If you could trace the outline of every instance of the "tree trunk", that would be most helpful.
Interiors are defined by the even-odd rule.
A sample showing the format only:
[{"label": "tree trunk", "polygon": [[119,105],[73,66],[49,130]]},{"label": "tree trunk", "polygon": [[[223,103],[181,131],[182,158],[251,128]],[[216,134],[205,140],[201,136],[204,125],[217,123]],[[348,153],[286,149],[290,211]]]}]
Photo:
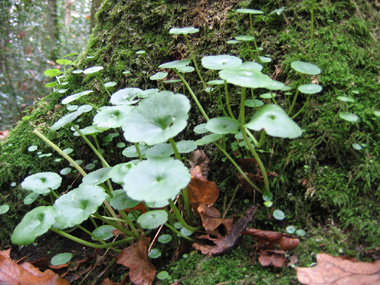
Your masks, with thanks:
[{"label": "tree trunk", "polygon": [[95,15],[103,0],[92,0],[91,10],[90,21],[90,32],[92,32],[92,30],[95,26]]},{"label": "tree trunk", "polygon": [[50,50],[49,59],[54,62],[57,58],[59,49],[59,30],[57,13],[58,3],[57,5],[57,0],[48,0],[48,28],[50,44],[51,48]]}]

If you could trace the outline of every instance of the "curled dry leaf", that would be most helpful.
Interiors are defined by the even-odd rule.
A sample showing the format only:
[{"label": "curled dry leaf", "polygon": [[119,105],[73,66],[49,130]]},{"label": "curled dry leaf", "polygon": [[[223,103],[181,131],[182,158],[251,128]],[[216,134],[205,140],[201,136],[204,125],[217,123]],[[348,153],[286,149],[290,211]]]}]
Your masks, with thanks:
[{"label": "curled dry leaf", "polygon": [[154,266],[149,262],[148,257],[148,245],[150,240],[151,239],[143,235],[142,235],[138,241],[130,246],[122,250],[122,251],[116,259],[116,262],[123,265],[129,269],[129,273],[130,279],[133,284],[140,285],[152,284],[156,274],[156,270]]},{"label": "curled dry leaf", "polygon": [[215,203],[219,196],[219,190],[215,182],[207,180],[203,175],[201,171],[201,167],[197,164],[191,172],[191,180],[187,187],[188,191],[189,200],[191,205],[194,210],[196,210],[200,204],[205,204],[209,205]]},{"label": "curled dry leaf", "polygon": [[218,229],[220,227],[222,227],[225,234],[229,233],[231,229],[233,224],[233,218],[225,219],[220,218],[221,214],[220,213],[217,209],[213,207],[209,207],[205,204],[201,204],[197,209],[202,221],[202,225],[204,228],[207,234],[210,234],[218,237],[222,235]]},{"label": "curled dry leaf", "polygon": [[257,229],[252,228],[242,233],[248,235],[249,235],[253,238],[258,241],[258,246],[262,249],[272,249],[274,248],[274,244],[279,244],[280,248],[280,249],[285,251],[294,249],[298,246],[299,242],[300,241],[296,238],[289,235],[277,232],[269,231],[265,231]]},{"label": "curled dry leaf", "polygon": [[367,285],[374,284],[380,284],[380,259],[372,263],[366,262],[358,262],[349,260],[339,257],[331,256],[325,253],[317,254],[317,265],[313,267],[308,268],[296,267],[297,275],[299,282],[303,284],[334,284],[338,285],[349,284]]},{"label": "curled dry leaf", "polygon": [[260,253],[258,260],[262,266],[272,266],[276,268],[280,268],[284,266],[286,260],[285,255],[285,251],[281,250],[261,250]]},{"label": "curled dry leaf", "polygon": [[50,270],[46,270],[42,272],[28,262],[24,262],[19,264],[10,259],[10,250],[6,250],[4,251],[0,251],[0,284],[34,284],[38,285],[42,284],[51,285],[69,285],[69,282],[61,277]]},{"label": "curled dry leaf", "polygon": [[[202,241],[197,242],[193,243],[193,247],[197,250],[199,250],[205,255],[211,255],[209,256],[219,255],[225,252],[230,249],[234,248],[238,243],[242,233],[246,228],[249,222],[252,222],[253,216],[257,209],[257,206],[252,206],[244,211],[244,216],[242,217],[234,224],[232,226],[228,232],[224,237],[222,236],[215,238],[212,237],[208,234],[197,237],[199,240],[206,239],[208,240],[208,244],[202,243]],[[210,245],[211,241],[214,245]]]},{"label": "curled dry leaf", "polygon": [[203,176],[207,178],[210,170],[208,166],[208,165],[210,161],[205,153],[201,150],[197,150],[193,152],[192,152],[189,159],[190,169],[188,170],[192,171],[196,166],[199,166],[201,169]]}]

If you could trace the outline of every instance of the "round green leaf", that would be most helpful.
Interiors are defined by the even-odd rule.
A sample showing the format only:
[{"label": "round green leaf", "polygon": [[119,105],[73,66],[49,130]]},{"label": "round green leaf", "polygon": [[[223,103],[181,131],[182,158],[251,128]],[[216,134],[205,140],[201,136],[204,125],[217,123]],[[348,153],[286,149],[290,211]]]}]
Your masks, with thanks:
[{"label": "round green leaf", "polygon": [[142,141],[150,145],[166,142],[170,138],[174,137],[179,133],[187,126],[188,112],[190,109],[190,103],[188,98],[181,94],[164,94],[158,93],[145,99],[127,115],[125,123],[123,126],[124,136],[127,141],[134,142],[140,142]]},{"label": "round green leaf", "polygon": [[264,129],[268,135],[276,137],[289,138],[294,138],[298,137],[302,135],[302,131],[300,127],[290,118],[282,108],[276,105],[265,105],[265,106],[256,111],[256,112],[251,119],[245,126],[249,129],[259,131]]},{"label": "round green leaf", "polygon": [[361,150],[362,149],[362,145],[358,144],[359,143],[355,143],[351,145],[353,146],[352,147],[356,150]]},{"label": "round green leaf", "polygon": [[281,82],[274,80],[272,80],[272,84],[271,85],[267,87],[267,89],[272,90],[282,90],[284,88],[285,84]]},{"label": "round green leaf", "polygon": [[253,36],[247,35],[238,35],[240,36],[236,36],[235,39],[239,41],[254,41],[255,38]]},{"label": "round green leaf", "polygon": [[375,116],[380,117],[380,111],[373,111],[373,113]]},{"label": "round green leaf", "polygon": [[138,55],[142,55],[146,53],[146,51],[144,50],[140,50],[136,51],[137,56]]},{"label": "round green leaf", "polygon": [[157,158],[170,157],[174,152],[174,151],[171,145],[167,143],[163,143],[155,145],[146,151],[146,157],[149,158]]},{"label": "round green leaf", "polygon": [[83,73],[83,70],[79,69],[80,70],[73,70],[72,73],[74,74],[78,74]]},{"label": "round green leaf", "polygon": [[219,76],[223,79],[232,84],[243,87],[252,88],[267,88],[272,85],[272,79],[268,76],[255,69],[248,67],[243,66],[228,69],[224,69],[219,72]]},{"label": "round green leaf", "polygon": [[1,205],[0,208],[0,215],[4,214],[9,211],[10,208],[9,205],[5,204],[3,205]]},{"label": "round green leaf", "polygon": [[260,14],[264,14],[264,12],[260,10],[254,9],[243,8],[235,10],[239,13],[251,14],[256,15]]},{"label": "round green leaf", "polygon": [[40,194],[33,192],[29,193],[24,199],[23,202],[25,205],[29,205],[33,203],[39,196]]},{"label": "round green leaf", "polygon": [[269,92],[268,93],[260,94],[259,97],[263,99],[271,99],[275,97],[277,95]]},{"label": "round green leaf", "polygon": [[210,80],[212,81],[208,81],[207,84],[212,85],[224,85],[224,80]]},{"label": "round green leaf", "polygon": [[109,172],[111,171],[112,167],[106,167],[94,171],[90,173],[83,177],[82,182],[85,185],[98,185],[104,182],[108,179],[109,179]]},{"label": "round green leaf", "polygon": [[321,73],[321,69],[317,66],[313,64],[307,62],[299,61],[295,61],[291,63],[291,67],[298,72],[305,74],[312,75],[317,75]]},{"label": "round green leaf", "polygon": [[111,104],[116,105],[130,105],[135,103],[139,101],[138,100],[137,97],[141,97],[143,92],[140,88],[134,88],[130,87],[132,88],[127,88],[121,89],[111,95],[110,102]]},{"label": "round green leaf", "polygon": [[56,255],[52,258],[50,263],[54,266],[62,265],[67,263],[72,259],[73,255],[74,254],[70,253],[66,252],[67,253],[61,253]]},{"label": "round green leaf", "polygon": [[264,102],[260,100],[255,99],[255,101],[252,100],[254,99],[247,99],[245,102],[245,106],[248,107],[253,107],[255,108],[260,107],[264,105]]},{"label": "round green leaf", "polygon": [[167,222],[168,218],[168,213],[164,210],[152,210],[150,211],[145,213],[140,216],[137,220],[137,221],[141,226],[142,228],[147,229],[153,229],[157,228]]},{"label": "round green leaf", "polygon": [[50,129],[53,131],[55,131],[63,127],[69,123],[70,123],[79,117],[83,112],[79,111],[79,108],[77,111],[70,113],[64,116],[52,125]]},{"label": "round green leaf", "polygon": [[114,209],[122,211],[128,208],[133,208],[137,206],[140,202],[138,201],[136,201],[127,196],[126,192],[123,190],[116,190],[112,192],[113,196],[110,200],[110,204]]},{"label": "round green leaf", "polygon": [[157,258],[161,256],[161,250],[157,248],[153,248],[149,251],[148,256],[150,258]]},{"label": "round green leaf", "polygon": [[61,169],[60,173],[61,175],[65,175],[69,174],[72,170],[72,168],[68,167]]},{"label": "round green leaf", "polygon": [[269,57],[261,56],[259,56],[259,60],[264,63],[268,63],[272,61],[273,60]]},{"label": "round green leaf", "polygon": [[28,152],[35,152],[33,151],[37,150],[38,147],[36,145],[32,145],[28,147]]},{"label": "round green leaf", "polygon": [[219,134],[210,134],[205,136],[200,139],[196,140],[195,143],[199,146],[209,144],[218,140],[222,138],[223,135]]},{"label": "round green leaf", "polygon": [[209,131],[205,128],[206,124],[207,123],[203,123],[198,125],[194,128],[194,132],[197,134],[203,134],[208,132]]},{"label": "round green leaf", "polygon": [[[114,237],[112,231],[117,229],[110,225],[104,225],[96,228],[92,233],[94,236],[102,240],[107,240],[113,237]],[[96,239],[92,237],[93,240],[98,240]]]},{"label": "round green leaf", "polygon": [[114,183],[123,184],[123,181],[124,177],[129,171],[132,167],[136,166],[136,163],[132,162],[126,162],[128,163],[124,163],[118,164],[112,167],[113,168],[109,171],[108,175]]},{"label": "round green leaf", "polygon": [[289,234],[294,234],[296,232],[296,228],[293,226],[290,226],[286,227],[286,232]]},{"label": "round green leaf", "polygon": [[273,217],[278,220],[283,220],[285,217],[285,215],[283,211],[276,209],[278,210],[274,210],[273,213]]},{"label": "round green leaf", "polygon": [[101,66],[96,66],[88,68],[83,71],[84,74],[90,74],[98,72],[102,70],[104,68]]},{"label": "round green leaf", "polygon": [[359,117],[356,115],[352,113],[346,112],[339,112],[339,117],[347,121],[352,122],[357,122],[359,121]]},{"label": "round green leaf", "polygon": [[56,214],[56,223],[57,227],[63,229],[75,226],[79,224],[88,219],[90,215],[96,212],[98,208],[103,202],[107,196],[103,188],[93,185],[83,185],[59,197],[55,202],[53,207],[54,207]]},{"label": "round green leaf", "polygon": [[158,241],[163,244],[169,243],[172,239],[172,236],[169,234],[162,234],[164,235],[160,235],[158,238]]},{"label": "round green leaf", "polygon": [[190,73],[194,71],[195,69],[194,67],[190,66],[181,66],[183,67],[178,67],[177,70],[178,72],[185,73]]},{"label": "round green leaf", "polygon": [[113,81],[109,82],[104,83],[104,87],[108,88],[113,87],[117,85],[117,83]]},{"label": "round green leaf", "polygon": [[235,119],[227,117],[217,117],[209,120],[206,124],[205,128],[211,132],[217,134],[231,134],[237,132],[239,128],[240,124],[240,122]]},{"label": "round green leaf", "polygon": [[[102,132],[103,131],[99,129],[94,127],[95,126],[90,126],[86,127],[82,129],[80,129],[80,131],[83,135],[87,136],[85,135],[96,135]],[[80,136],[78,132],[74,132],[73,135],[76,136]]]},{"label": "round green leaf", "polygon": [[59,84],[55,81],[56,82],[51,82],[44,85],[45,87],[50,88],[58,86]]},{"label": "round green leaf", "polygon": [[171,158],[162,158],[158,159],[149,159],[141,162],[130,170],[125,177],[123,187],[129,197],[135,200],[149,202],[155,202],[169,199],[176,195],[190,182],[191,176],[188,170],[181,161],[175,160]]},{"label": "round green leaf", "polygon": [[349,97],[343,96],[338,96],[337,99],[344,102],[348,102],[352,103],[355,102],[355,99]]},{"label": "round green leaf", "polygon": [[170,276],[168,272],[166,271],[161,271],[157,274],[157,278],[160,280],[164,280],[169,279]]},{"label": "round green leaf", "polygon": [[187,236],[191,236],[193,233],[193,231],[191,231],[183,227],[180,231],[182,235]]},{"label": "round green leaf", "polygon": [[57,59],[56,62],[58,64],[64,65],[68,65],[72,63],[72,61],[67,59]]},{"label": "round green leaf", "polygon": [[185,27],[183,28],[171,28],[169,31],[170,34],[187,34],[196,33],[200,30],[199,29],[192,27]]},{"label": "round green leaf", "polygon": [[[123,150],[122,155],[129,158],[135,158],[139,157],[138,153],[137,152],[136,147],[133,145],[130,146]],[[142,156],[144,157],[146,152],[149,148],[147,145],[143,144],[138,144],[139,149]]]},{"label": "round green leaf", "polygon": [[161,80],[167,77],[168,73],[166,72],[157,72],[157,73],[151,76],[150,79],[151,80]]},{"label": "round green leaf", "polygon": [[195,141],[191,140],[183,140],[178,142],[177,141],[176,145],[179,153],[189,153],[193,151],[197,148]]},{"label": "round green leaf", "polygon": [[304,230],[300,229],[296,231],[296,234],[300,236],[305,236],[306,234],[306,232]]},{"label": "round green leaf", "polygon": [[103,107],[102,107],[100,112],[95,115],[93,119],[93,125],[97,128],[102,129],[117,128],[121,127],[124,123],[128,114],[132,109],[134,107],[127,105],[119,105],[121,106]]},{"label": "round green leaf", "polygon": [[37,237],[42,235],[48,231],[51,226],[55,223],[55,212],[53,206],[40,206],[27,213],[19,224],[15,228],[11,238],[12,243],[19,245],[28,245],[34,242]]},{"label": "round green leaf", "polygon": [[299,86],[298,89],[301,93],[308,94],[314,94],[319,93],[322,89],[322,87],[320,85],[316,84],[304,84]]},{"label": "round green leaf", "polygon": [[63,73],[58,69],[49,69],[44,72],[44,73],[46,76],[53,77],[61,75]]},{"label": "round green leaf", "polygon": [[23,182],[21,184],[21,188],[25,190],[31,191],[40,194],[50,193],[50,189],[53,190],[57,189],[61,184],[62,180],[61,176],[55,173],[51,172],[43,172],[35,174],[34,174],[25,178]]},{"label": "round green leaf", "polygon": [[173,61],[161,64],[160,66],[159,64],[159,68],[168,68],[177,69],[177,68],[189,65],[191,62],[191,60],[177,60]]},{"label": "round green leaf", "polygon": [[242,41],[236,40],[228,40],[227,43],[230,44],[237,44],[241,42]]},{"label": "round green leaf", "polygon": [[242,60],[238,57],[230,55],[217,55],[215,56],[207,56],[202,58],[201,62],[203,66],[204,67],[211,70],[221,70],[227,68],[232,68],[240,66],[242,64]]}]

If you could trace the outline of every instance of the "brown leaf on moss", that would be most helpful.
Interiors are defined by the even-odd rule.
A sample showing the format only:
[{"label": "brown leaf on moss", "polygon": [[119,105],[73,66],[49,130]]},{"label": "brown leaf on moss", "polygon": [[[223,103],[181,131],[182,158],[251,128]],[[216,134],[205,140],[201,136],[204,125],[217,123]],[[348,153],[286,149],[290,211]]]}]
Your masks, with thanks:
[{"label": "brown leaf on moss", "polygon": [[[253,216],[257,209],[257,206],[252,206],[244,212],[244,216],[242,217],[234,224],[232,226],[226,235],[214,238],[212,235],[207,233],[203,235],[196,237],[201,241],[193,243],[193,247],[197,250],[199,250],[205,255],[211,255],[209,256],[219,255],[233,248],[238,245],[239,240],[241,236],[241,232],[245,230],[249,222],[252,222]],[[202,242],[202,239],[207,241],[207,243]]]},{"label": "brown leaf on moss", "polygon": [[285,251],[281,250],[261,250],[260,253],[258,260],[262,266],[272,266],[276,268],[280,268],[284,266],[286,260],[285,255]]},{"label": "brown leaf on moss", "polygon": [[[221,236],[229,233],[231,229],[233,224],[233,218],[225,219],[220,218],[221,214],[220,213],[217,209],[213,207],[209,207],[205,204],[201,204],[197,209],[202,221],[202,225],[204,228],[207,234],[210,234],[219,237]],[[217,229],[220,228],[220,230]]]},{"label": "brown leaf on moss", "polygon": [[14,261],[10,259],[10,250],[0,251],[0,284],[34,284],[38,285],[42,284],[51,285],[69,285],[68,281],[60,277],[51,270],[45,270],[44,272],[38,271],[40,270],[27,262],[25,262],[18,264]]},{"label": "brown leaf on moss", "polygon": [[249,235],[253,238],[258,241],[258,247],[261,249],[272,249],[274,248],[274,244],[279,244],[281,250],[290,250],[294,249],[298,246],[299,242],[300,241],[296,238],[289,235],[277,232],[269,231],[265,231],[257,229],[252,228],[242,233],[248,235]]},{"label": "brown leaf on moss", "polygon": [[303,284],[334,284],[338,285],[349,284],[365,285],[376,284],[380,284],[380,259],[372,263],[366,262],[358,262],[345,259],[341,257],[331,256],[325,253],[317,254],[317,265],[313,267],[308,268],[296,267],[297,275],[299,282]]},{"label": "brown leaf on moss", "polygon": [[215,182],[209,181],[202,175],[201,168],[197,164],[191,172],[191,180],[187,187],[188,191],[188,195],[190,203],[193,209],[196,210],[200,204],[205,204],[209,205],[215,203],[219,196],[219,190]]},{"label": "brown leaf on moss", "polygon": [[156,274],[156,270],[154,266],[149,262],[148,257],[148,245],[150,240],[151,239],[143,235],[142,235],[139,240],[130,246],[122,250],[122,251],[116,259],[116,262],[123,265],[129,269],[129,273],[130,279],[133,284],[140,285],[152,284]]},{"label": "brown leaf on moss", "polygon": [[188,161],[190,165],[190,169],[188,170],[192,171],[196,166],[199,166],[201,169],[203,176],[207,178],[210,170],[208,166],[208,165],[210,161],[205,153],[201,150],[197,150],[191,153],[189,161]]}]

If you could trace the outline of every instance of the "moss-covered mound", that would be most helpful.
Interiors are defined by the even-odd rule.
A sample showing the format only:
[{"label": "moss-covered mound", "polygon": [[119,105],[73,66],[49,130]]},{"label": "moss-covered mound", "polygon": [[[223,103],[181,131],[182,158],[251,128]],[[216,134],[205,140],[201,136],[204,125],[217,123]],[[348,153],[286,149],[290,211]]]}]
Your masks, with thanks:
[{"label": "moss-covered mound", "polygon": [[[159,71],[158,65],[168,61],[189,58],[190,52],[183,37],[169,35],[170,27],[194,26],[201,30],[188,38],[199,61],[205,55],[233,54],[248,60],[252,54],[250,45],[232,45],[225,42],[247,32],[250,25],[248,15],[236,13],[236,8],[251,8],[263,10],[266,15],[254,17],[253,22],[257,43],[273,60],[265,66],[266,74],[293,87],[303,80],[290,66],[293,61],[300,60],[314,63],[322,69],[322,74],[310,79],[323,87],[323,92],[312,96],[300,95],[294,106],[294,118],[305,131],[301,138],[294,140],[269,140],[263,148],[262,159],[272,175],[270,180],[275,206],[285,212],[287,219],[281,223],[268,219],[266,211],[259,212],[256,219],[256,227],[281,230],[291,224],[306,230],[313,227],[337,225],[349,232],[350,245],[373,246],[380,241],[379,213],[380,179],[380,119],[377,112],[380,106],[379,85],[379,31],[376,25],[380,13],[378,4],[368,1],[339,0],[335,1],[321,0],[314,8],[313,42],[310,35],[312,0],[298,1],[240,1],[236,0],[212,1],[128,1],[106,0],[97,15],[98,23],[85,50],[74,63],[73,69],[85,69],[96,65],[105,67],[99,75],[103,82],[114,81],[118,84],[107,91],[114,92],[124,87],[161,88],[161,84],[148,78]],[[60,102],[66,95],[55,92],[35,103],[28,117],[18,123],[7,140],[1,145],[0,204],[10,204],[11,210],[2,216],[0,238],[2,245],[8,244],[9,234],[28,208],[22,203],[25,194],[18,185],[29,174],[47,170],[58,172],[68,165],[55,153],[31,132],[36,128],[63,149],[73,148],[73,158],[82,160],[83,166],[97,159],[94,154],[66,127],[52,133],[48,128],[68,111]],[[80,100],[99,106],[108,103],[108,95],[97,75],[72,74],[71,70],[66,74],[70,95],[89,89],[95,92]],[[228,162],[222,162],[220,153],[208,146],[207,153],[211,159],[212,179],[217,182],[223,195],[221,200],[232,197],[232,190],[239,183],[235,171]],[[109,140],[109,132],[101,135],[100,140],[111,165],[127,160],[116,145],[124,141],[121,135]],[[222,112],[203,90],[202,84],[194,73],[187,79],[211,117],[220,116]],[[181,135],[185,138],[194,138],[193,126],[204,121],[194,105],[188,127]],[[354,124],[339,117],[338,112],[351,112],[359,116],[360,120]],[[62,192],[76,183],[78,172],[73,171],[67,175]],[[95,111],[86,114],[78,124],[85,126],[90,125]],[[181,83],[165,84],[165,88],[179,92],[183,91]],[[232,110],[239,104],[238,93],[231,93]],[[353,103],[338,100],[340,95],[355,99]],[[233,206],[237,215],[243,206],[241,202]],[[207,81],[213,78],[212,72],[205,72]],[[277,100],[280,105],[286,101],[285,95]],[[39,147],[35,152],[27,149],[32,145]],[[241,193],[241,201],[252,197]],[[169,73],[169,79],[177,78],[174,73]],[[13,181],[17,186],[11,187]]]}]

